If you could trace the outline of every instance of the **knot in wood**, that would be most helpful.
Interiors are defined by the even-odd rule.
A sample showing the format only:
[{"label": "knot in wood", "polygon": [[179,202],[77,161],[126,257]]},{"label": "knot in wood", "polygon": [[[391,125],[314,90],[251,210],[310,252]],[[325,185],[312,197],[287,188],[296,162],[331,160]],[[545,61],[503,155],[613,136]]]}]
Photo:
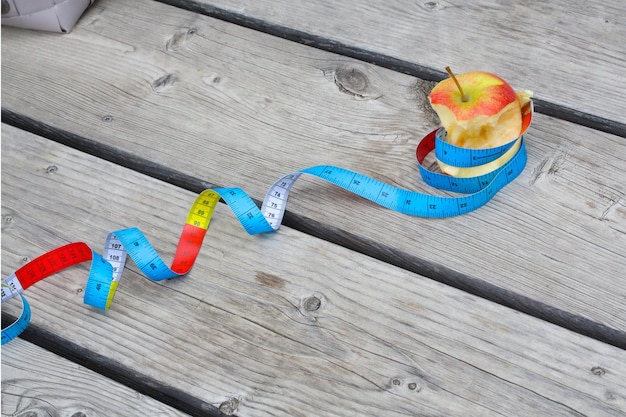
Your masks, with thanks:
[{"label": "knot in wood", "polygon": [[315,296],[311,296],[307,298],[306,298],[303,303],[303,309],[306,311],[311,312],[319,310],[321,306],[321,299]]},{"label": "knot in wood", "polygon": [[359,98],[369,98],[372,96],[370,83],[366,74],[357,68],[352,67],[336,68],[334,75],[334,83],[338,86],[339,90],[347,94],[349,94]]},{"label": "knot in wood", "polygon": [[606,374],[606,370],[604,368],[597,366],[592,368],[591,367],[591,371],[594,375],[601,376],[602,376]]},{"label": "knot in wood", "polygon": [[439,2],[433,1],[430,1],[423,3],[423,5],[426,10],[434,11],[443,9],[443,7]]},{"label": "knot in wood", "polygon": [[191,39],[197,34],[197,28],[190,28],[186,30],[180,30],[178,31],[168,39],[165,45],[165,49],[168,51],[174,51],[180,48],[186,44]]},{"label": "knot in wood", "polygon": [[237,398],[232,398],[226,401],[225,401],[219,406],[219,410],[222,414],[226,415],[230,415],[234,414],[238,407],[241,401]]},{"label": "knot in wood", "polygon": [[58,171],[58,167],[55,165],[51,165],[47,167],[46,172],[50,174],[54,173]]},{"label": "knot in wood", "polygon": [[178,81],[178,77],[174,74],[169,73],[162,76],[153,82],[151,86],[154,91],[158,93],[163,91],[170,87]]}]

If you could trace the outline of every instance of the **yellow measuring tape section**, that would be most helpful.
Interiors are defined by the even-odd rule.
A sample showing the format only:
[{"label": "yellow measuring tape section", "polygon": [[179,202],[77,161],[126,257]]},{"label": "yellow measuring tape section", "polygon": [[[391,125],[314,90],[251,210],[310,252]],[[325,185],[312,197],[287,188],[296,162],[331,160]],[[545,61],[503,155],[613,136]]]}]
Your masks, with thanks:
[{"label": "yellow measuring tape section", "polygon": [[109,291],[106,302],[105,309],[105,311],[109,309],[119,284],[119,280],[116,280],[111,282]]},{"label": "yellow measuring tape section", "polygon": [[190,210],[185,223],[197,227],[207,230],[209,226],[211,218],[215,209],[215,208],[220,200],[220,195],[212,190],[205,190],[196,198]]}]

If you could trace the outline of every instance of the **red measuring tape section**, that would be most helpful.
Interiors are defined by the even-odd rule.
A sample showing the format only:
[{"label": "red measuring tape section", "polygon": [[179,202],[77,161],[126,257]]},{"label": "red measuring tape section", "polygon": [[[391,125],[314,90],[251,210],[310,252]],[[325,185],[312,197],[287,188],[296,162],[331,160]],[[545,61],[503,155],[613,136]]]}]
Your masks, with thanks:
[{"label": "red measuring tape section", "polygon": [[55,249],[43,255],[36,258],[20,268],[13,274],[17,277],[22,288],[24,290],[37,282],[62,270],[80,263],[92,260],[93,256],[93,251],[86,243],[80,242],[75,242]]},{"label": "red measuring tape section", "polygon": [[186,223],[183,228],[173,260],[171,268],[174,272],[183,275],[189,272],[189,271],[193,266],[201,248],[207,229],[206,229]]}]

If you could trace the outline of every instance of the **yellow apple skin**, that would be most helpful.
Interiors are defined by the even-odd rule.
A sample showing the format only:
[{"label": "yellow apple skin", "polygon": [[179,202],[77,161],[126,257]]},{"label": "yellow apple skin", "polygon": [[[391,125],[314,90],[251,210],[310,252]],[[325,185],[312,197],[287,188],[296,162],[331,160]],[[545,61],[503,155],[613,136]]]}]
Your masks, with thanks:
[{"label": "yellow apple skin", "polygon": [[445,79],[435,86],[428,97],[432,107],[438,115],[443,126],[447,133],[447,142],[459,147],[479,149],[496,147],[511,142],[519,136],[522,126],[522,115],[520,101],[516,92],[501,78],[491,73],[480,71],[473,71],[455,76],[464,91],[466,102],[452,78]]}]

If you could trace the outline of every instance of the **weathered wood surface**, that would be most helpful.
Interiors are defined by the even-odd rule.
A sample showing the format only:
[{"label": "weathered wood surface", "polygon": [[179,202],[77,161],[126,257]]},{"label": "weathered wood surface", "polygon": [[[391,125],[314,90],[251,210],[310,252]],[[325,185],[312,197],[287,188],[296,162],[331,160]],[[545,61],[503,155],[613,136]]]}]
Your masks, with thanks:
[{"label": "weathered wood surface", "polygon": [[443,78],[445,65],[450,65],[459,72],[481,69],[499,74],[518,87],[534,90],[538,99],[619,122],[623,133],[626,120],[626,104],[623,98],[626,80],[626,24],[622,18],[626,13],[626,2],[597,0],[585,1],[558,0],[547,2],[504,2],[495,0],[463,1],[360,0],[345,2],[330,0],[303,2],[264,0],[166,0],[167,3],[200,8],[213,15],[313,45],[374,61],[423,77]]},{"label": "weathered wood surface", "polygon": [[[432,83],[171,7],[143,0],[131,3],[101,0],[88,10],[72,33],[64,36],[2,28],[2,105],[7,115],[34,118],[42,132],[142,170],[148,162],[158,164],[145,169],[166,180],[181,176],[192,189],[207,183],[241,187],[260,201],[271,184],[282,175],[313,165],[335,164],[408,189],[430,192],[415,172],[414,149],[419,139],[438,124],[425,99]],[[625,196],[626,144],[622,138],[537,114],[527,136],[529,163],[524,173],[477,213],[446,220],[411,218],[381,208],[319,180],[303,177],[294,188],[288,208],[290,225],[386,261],[621,346],[626,346],[626,288],[623,271],[626,264],[626,203]]]},{"label": "weathered wood surface", "polygon": [[[219,204],[197,264],[188,276],[156,284],[140,276],[132,262],[126,270],[112,308],[106,314],[81,304],[88,264],[73,268],[30,287],[27,294],[33,309],[33,340],[53,336],[59,346],[75,346],[75,356],[84,351],[93,365],[149,385],[158,392],[155,381],[198,399],[197,416],[212,406],[243,416],[340,416],[371,415],[522,416],[623,415],[626,409],[626,351],[580,335],[289,228],[261,237],[247,236],[226,205]],[[2,126],[2,275],[6,276],[27,260],[69,241],[82,240],[99,249],[109,231],[140,226],[165,259],[171,259],[181,225],[195,194],[9,126]],[[19,303],[3,304],[3,313],[17,314]]]},{"label": "weathered wood surface", "polygon": [[8,345],[2,347],[2,374],[1,416],[27,416],[31,417],[56,416],[80,417],[147,416],[155,417],[176,416],[181,417],[187,415],[154,399],[138,393],[121,384],[112,381],[92,371],[30,343],[17,338]]}]

